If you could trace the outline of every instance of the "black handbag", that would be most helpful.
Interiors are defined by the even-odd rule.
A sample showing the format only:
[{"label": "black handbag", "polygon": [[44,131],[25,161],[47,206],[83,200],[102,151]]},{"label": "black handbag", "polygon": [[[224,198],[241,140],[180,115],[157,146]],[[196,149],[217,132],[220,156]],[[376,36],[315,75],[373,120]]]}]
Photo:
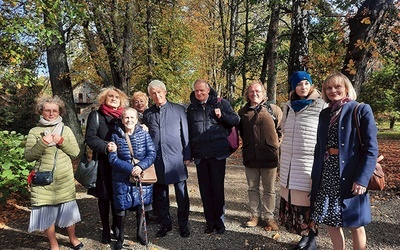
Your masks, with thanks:
[{"label": "black handbag", "polygon": [[58,148],[56,146],[56,148],[53,167],[52,171],[41,171],[43,172],[37,171],[33,171],[32,176],[32,184],[43,186],[50,185],[53,181],[53,176],[56,165]]},{"label": "black handbag", "polygon": [[87,146],[85,146],[85,151],[78,165],[77,169],[75,173],[75,179],[83,186],[88,189],[97,187],[96,186],[97,177],[98,161],[98,154],[94,152],[93,151],[93,156],[91,160],[89,161],[87,153]]},{"label": "black handbag", "polygon": [[[98,167],[98,153],[92,150],[92,156],[90,161],[88,155],[88,150],[89,146],[85,143],[84,150],[84,152],[78,165],[74,175],[75,179],[83,186],[88,189],[97,187],[96,186]],[[96,131],[98,131],[99,127],[99,114],[96,110],[95,115],[95,119]]]},{"label": "black handbag", "polygon": [[36,185],[40,185],[43,186],[51,184],[53,181],[53,171],[46,171],[42,172],[35,172],[33,176],[32,183]]}]

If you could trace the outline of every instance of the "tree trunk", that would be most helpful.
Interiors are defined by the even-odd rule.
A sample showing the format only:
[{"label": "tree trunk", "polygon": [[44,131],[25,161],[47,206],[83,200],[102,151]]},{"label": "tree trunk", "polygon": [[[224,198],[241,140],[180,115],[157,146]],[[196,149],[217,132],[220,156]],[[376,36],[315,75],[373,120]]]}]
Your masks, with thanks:
[{"label": "tree trunk", "polygon": [[154,66],[153,53],[153,40],[152,19],[152,5],[151,0],[147,0],[146,11],[146,21],[147,41],[147,82],[149,82],[153,80],[154,74],[153,70]]},{"label": "tree trunk", "polygon": [[49,20],[48,16],[48,12],[44,11],[44,22],[46,29],[59,32],[58,36],[54,34],[51,39],[51,43],[47,47],[47,60],[51,84],[53,95],[57,95],[65,102],[66,110],[63,120],[65,124],[69,126],[73,132],[80,146],[83,145],[84,140],[82,130],[76,113],[71,80],[69,74],[70,73],[68,64],[63,27],[63,24],[58,20]]},{"label": "tree trunk", "polygon": [[134,46],[136,43],[133,26],[134,25],[135,13],[134,7],[135,1],[127,1],[123,3],[116,1],[111,2],[97,1],[90,2],[89,8],[93,15],[93,19],[98,33],[107,53],[113,85],[129,95],[129,87],[131,76],[133,72],[135,60],[133,60]]},{"label": "tree trunk", "polygon": [[89,24],[87,21],[84,25],[83,30],[85,35],[86,41],[87,46],[94,64],[94,66],[98,75],[102,80],[102,85],[106,87],[111,86],[113,85],[109,75],[107,73],[107,69],[104,69],[101,65],[101,58],[99,57],[99,53],[98,48],[96,42],[95,36],[88,26]]},{"label": "tree trunk", "polygon": [[[308,45],[309,27],[310,19],[309,14],[309,10],[303,9],[304,5],[310,0],[294,0],[292,8],[292,21],[291,19],[293,29],[291,37],[290,50],[289,55],[288,76],[288,80],[293,72],[301,70],[306,70],[307,66],[308,56]],[[290,92],[290,86],[288,83],[288,92]]]},{"label": "tree trunk", "polygon": [[244,2],[245,6],[245,18],[244,22],[245,30],[244,38],[244,42],[243,47],[244,45],[243,54],[243,60],[241,69],[242,81],[242,94],[245,89],[246,89],[247,83],[247,63],[249,56],[250,37],[249,30],[249,17],[250,7],[249,0],[245,0]]},{"label": "tree trunk", "polygon": [[[279,31],[280,5],[276,1],[272,1],[270,5],[271,13],[270,21],[264,52],[260,78],[261,82],[267,86],[267,96],[269,101],[276,104],[276,78],[277,70],[276,65],[278,57],[277,54]],[[265,78],[268,74],[268,79]]]},{"label": "tree trunk", "polygon": [[393,5],[393,0],[366,0],[359,9],[356,15],[348,20],[350,30],[349,43],[348,43],[346,56],[342,70],[342,73],[348,77],[352,83],[357,93],[360,93],[361,85],[364,83],[368,69],[368,63],[372,56],[372,52],[375,50],[373,41],[377,34],[382,23],[389,6]]},{"label": "tree trunk", "polygon": [[237,65],[235,56],[236,52],[237,40],[238,13],[239,1],[237,0],[231,0],[230,7],[230,20],[229,43],[229,50],[227,66],[227,87],[228,93],[226,93],[226,99],[231,102],[234,100],[236,85],[236,77]]}]

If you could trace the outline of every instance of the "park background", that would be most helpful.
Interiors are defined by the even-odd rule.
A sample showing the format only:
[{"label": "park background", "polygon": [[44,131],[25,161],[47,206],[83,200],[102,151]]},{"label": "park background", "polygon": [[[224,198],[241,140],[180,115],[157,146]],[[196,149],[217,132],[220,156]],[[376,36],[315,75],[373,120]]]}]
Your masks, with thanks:
[{"label": "park background", "polygon": [[[62,119],[74,132],[82,148],[85,110],[97,108],[95,97],[101,88],[109,86],[118,87],[130,96],[135,91],[146,91],[147,84],[154,79],[162,80],[168,87],[168,100],[187,105],[194,79],[205,78],[237,111],[244,103],[243,94],[247,86],[254,80],[261,80],[268,90],[268,101],[280,106],[287,101],[289,88],[288,77],[296,70],[307,70],[311,75],[315,86],[320,89],[323,81],[329,74],[339,71],[346,75],[352,82],[359,96],[357,100],[370,104],[374,112],[379,129],[380,151],[386,156],[383,165],[388,178],[386,190],[376,194],[379,206],[399,198],[399,172],[398,168],[399,142],[399,126],[396,122],[400,116],[400,1],[388,0],[331,0],[295,0],[291,1],[275,0],[157,0],[96,0],[90,1],[0,0],[0,104],[1,108],[0,125],[0,163],[1,241],[7,240],[12,247],[14,238],[3,231],[12,222],[26,222],[26,217],[12,217],[29,208],[26,178],[33,165],[23,160],[23,147],[26,134],[38,121],[38,115],[34,113],[35,100],[42,95],[59,95],[67,104],[67,114]],[[238,183],[244,172],[237,171],[237,176],[227,180],[226,185],[243,191]],[[80,92],[81,85],[90,86],[90,92]],[[245,210],[245,200],[243,196],[237,204]],[[240,156],[231,164],[241,168]],[[381,224],[390,229],[397,226],[393,224]],[[32,237],[22,232],[21,237]],[[397,206],[387,211],[397,211]],[[83,104],[82,99],[89,100]]]}]

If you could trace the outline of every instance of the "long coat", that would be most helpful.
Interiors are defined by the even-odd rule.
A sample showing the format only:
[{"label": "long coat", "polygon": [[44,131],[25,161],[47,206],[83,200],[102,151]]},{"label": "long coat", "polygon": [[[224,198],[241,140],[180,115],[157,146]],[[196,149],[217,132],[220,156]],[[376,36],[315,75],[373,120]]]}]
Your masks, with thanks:
[{"label": "long coat", "polygon": [[187,167],[183,164],[185,160],[191,160],[191,155],[189,141],[187,117],[186,116],[185,108],[181,105],[173,103],[167,101],[166,103],[159,108],[155,105],[144,111],[143,122],[148,128],[157,152],[157,156],[154,163],[158,180],[157,183],[166,185],[180,182],[186,180],[188,177]]},{"label": "long coat", "polygon": [[279,163],[279,150],[281,135],[281,130],[282,110],[277,105],[271,104],[270,105],[273,114],[276,119],[276,123],[264,104],[260,105],[255,108],[250,107],[252,106],[248,103],[239,110],[240,121],[239,128],[240,133],[243,143],[242,149],[243,163],[245,167],[254,168],[276,168]]},{"label": "long coat", "polygon": [[[353,195],[351,189],[354,182],[366,187],[375,168],[378,153],[377,128],[374,119],[373,113],[370,106],[366,104],[360,105],[358,109],[358,116],[360,127],[361,136],[364,146],[362,150],[357,134],[353,111],[358,102],[352,101],[343,105],[339,120],[338,143],[339,151],[341,202],[343,227],[357,227],[365,225],[371,222],[370,200],[368,192],[358,196]],[[311,176],[312,180],[311,201],[311,209],[313,211],[317,193],[322,176],[322,171],[324,163],[324,156],[326,153],[326,148],[331,108],[327,108],[321,111],[319,118],[319,122],[313,167]]]},{"label": "long coat", "polygon": [[[221,101],[218,105],[217,93],[211,88],[208,100],[204,107],[195,97],[194,91],[190,94],[191,103],[187,109],[187,115],[188,119],[190,140],[193,158],[225,157],[226,159],[230,154],[229,147],[227,138],[228,134],[228,129],[239,124],[240,117],[233,110],[228,101],[221,99]],[[220,119],[217,118],[214,110],[220,107],[222,115]]]},{"label": "long coat", "polygon": [[70,127],[64,126],[62,136],[64,140],[62,144],[57,146],[48,146],[43,142],[41,133],[46,129],[54,130],[54,126],[50,127],[39,125],[31,129],[28,134],[24,155],[27,162],[36,161],[36,167],[34,167],[40,171],[51,171],[54,163],[56,147],[58,147],[56,166],[53,177],[53,181],[50,185],[40,186],[32,184],[31,189],[31,206],[55,205],[68,202],[76,199],[75,184],[71,159],[77,157],[79,153],[79,147],[75,137]]},{"label": "long coat", "polygon": [[[128,181],[133,169],[131,154],[126,139],[125,132],[118,126],[112,135],[111,141],[115,142],[118,148],[117,152],[109,152],[109,161],[112,167],[112,176],[111,174],[112,181],[114,205],[117,210],[126,210],[141,204],[141,200],[139,195],[140,191],[139,187]],[[141,126],[137,125],[133,134],[129,136],[131,142],[134,158],[139,161],[135,163],[144,170],[145,170],[154,162],[156,155],[154,144],[149,134],[142,129]],[[143,193],[144,205],[149,205],[152,201],[152,195],[153,185],[143,185]]]},{"label": "long coat", "polygon": [[[96,187],[88,190],[88,194],[92,195],[100,199],[112,199],[111,171],[111,167],[108,160],[107,152],[107,145],[110,141],[112,132],[116,125],[121,125],[121,120],[110,116],[104,115],[100,110],[98,111],[93,111],[89,114],[85,136],[85,142],[93,151],[97,155],[98,159],[98,170],[97,174]],[[96,112],[98,113],[99,117],[99,127],[96,123]]]}]

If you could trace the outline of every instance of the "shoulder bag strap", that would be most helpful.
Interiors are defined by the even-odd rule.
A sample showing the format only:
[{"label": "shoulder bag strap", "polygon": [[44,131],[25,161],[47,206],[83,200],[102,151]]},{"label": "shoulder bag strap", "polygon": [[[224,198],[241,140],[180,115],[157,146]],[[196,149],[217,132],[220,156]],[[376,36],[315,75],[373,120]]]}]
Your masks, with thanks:
[{"label": "shoulder bag strap", "polygon": [[361,104],[362,103],[358,103],[356,107],[354,109],[353,114],[355,122],[356,128],[357,133],[361,147],[362,149],[364,146],[364,145],[362,141],[360,130],[360,128],[359,121],[357,116],[358,112],[357,113],[358,109],[358,108]]},{"label": "shoulder bag strap", "polygon": [[[54,173],[56,166],[57,158],[58,148],[56,144],[55,149],[56,147],[55,153],[53,166],[52,173]],[[63,132],[64,126],[64,125],[63,125],[60,135],[61,137]]]},{"label": "shoulder bag strap", "polygon": [[133,154],[133,150],[130,139],[128,133],[125,132],[125,135],[126,139],[130,152],[130,154],[132,158],[132,164],[136,164],[137,160],[135,159]]}]

